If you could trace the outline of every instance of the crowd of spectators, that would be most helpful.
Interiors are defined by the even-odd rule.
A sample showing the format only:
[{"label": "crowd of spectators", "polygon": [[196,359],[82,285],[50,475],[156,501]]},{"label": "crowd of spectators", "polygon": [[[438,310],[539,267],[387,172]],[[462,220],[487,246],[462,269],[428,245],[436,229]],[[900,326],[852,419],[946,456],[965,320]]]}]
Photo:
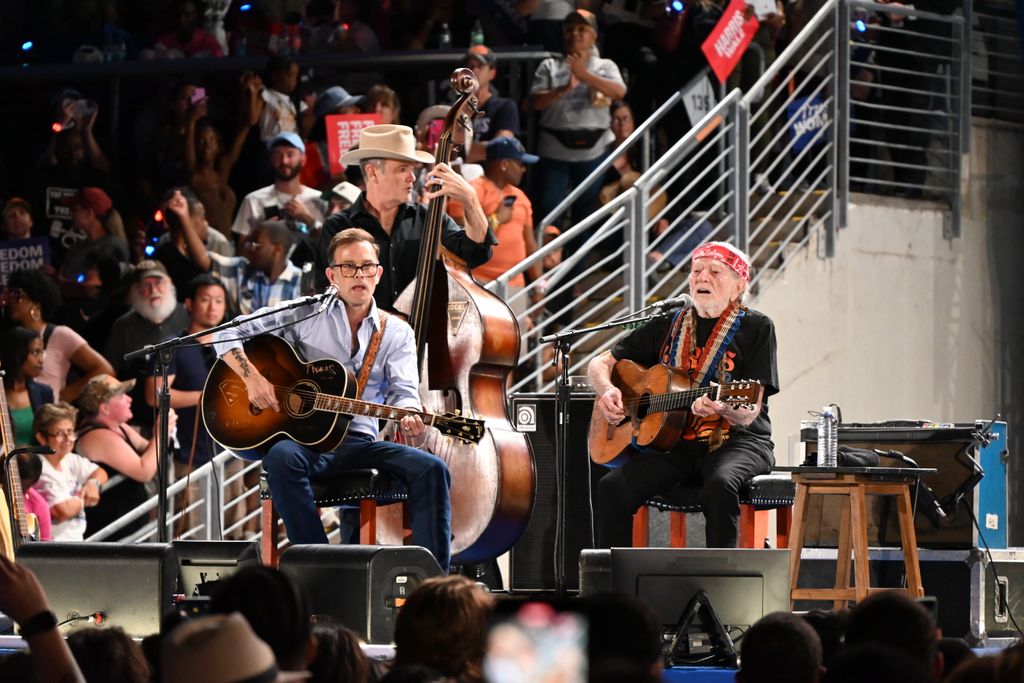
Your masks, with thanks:
[{"label": "crowd of spectators", "polygon": [[[448,683],[499,683],[534,680],[659,683],[665,666],[663,629],[651,607],[629,594],[609,593],[557,601],[511,598],[499,601],[480,584],[458,575],[429,578],[415,587],[395,618],[393,656],[369,657],[352,625],[324,622],[296,580],[276,569],[258,566],[243,568],[217,583],[205,609],[198,613],[175,606],[162,617],[160,631],[136,642],[115,625],[100,629],[88,624],[72,629],[65,642],[43,591],[32,572],[0,555],[0,610],[17,624],[29,648],[0,658],[0,679],[14,683],[45,683],[71,681],[130,683],[221,683],[307,680],[317,683],[363,683],[413,681]],[[1024,677],[1024,646],[1017,644],[992,654],[977,655],[961,640],[942,637],[928,608],[897,590],[874,594],[848,611],[767,614],[739,635],[737,683],[849,683],[871,680],[880,683],[1016,683]]]},{"label": "crowd of spectators", "polygon": [[[6,396],[19,446],[59,438],[37,427],[34,416],[46,405],[77,404],[77,422],[37,486],[61,524],[66,521],[66,493],[90,509],[88,533],[139,498],[154,477],[154,368],[151,360],[124,361],[126,352],[187,332],[200,332],[228,318],[318,290],[323,282],[316,245],[324,219],[355,204],[364,185],[359,166],[340,168],[331,155],[329,116],[347,113],[385,124],[412,122],[419,149],[434,152],[450,105],[419,106],[452,93],[427,93],[414,70],[349,70],[303,65],[308,55],[338,52],[338,59],[408,49],[467,48],[460,62],[477,76],[480,113],[456,166],[475,188],[498,240],[491,261],[473,271],[485,283],[536,252],[538,231],[552,237],[629,187],[643,169],[639,153],[618,154],[604,179],[579,196],[554,226],[537,224],[638,126],[656,103],[707,66],[700,46],[723,12],[724,0],[686,4],[661,2],[418,2],[358,3],[344,0],[291,3],[296,12],[280,12],[277,3],[183,0],[171,2],[55,2],[5,9],[1,26],[9,48],[14,30],[27,38],[8,64],[179,59],[173,69],[155,68],[151,79],[124,78],[114,96],[102,67],[90,78],[87,66],[76,66],[62,85],[19,84],[26,94],[7,113],[24,132],[0,144],[1,262],[0,329]],[[175,455],[175,477],[211,459],[215,449],[195,411],[210,354],[198,351],[173,369],[172,408],[181,413]],[[573,291],[544,299],[544,272],[558,254],[508,283],[506,297],[532,282],[541,283],[515,311],[528,325],[569,307]],[[85,485],[67,490],[46,483],[76,453],[100,465],[113,487],[95,500]],[[790,39],[785,16],[806,17],[817,0],[797,0],[766,14],[756,41],[772,55]],[[511,66],[496,48],[530,44],[553,52],[537,64],[521,97]],[[661,137],[669,141],[690,126],[669,116]],[[657,212],[673,188],[664,188],[650,209]],[[421,177],[410,201],[424,201]],[[458,222],[461,206],[452,201],[447,210]],[[579,236],[567,246],[572,254],[586,241]]]}]

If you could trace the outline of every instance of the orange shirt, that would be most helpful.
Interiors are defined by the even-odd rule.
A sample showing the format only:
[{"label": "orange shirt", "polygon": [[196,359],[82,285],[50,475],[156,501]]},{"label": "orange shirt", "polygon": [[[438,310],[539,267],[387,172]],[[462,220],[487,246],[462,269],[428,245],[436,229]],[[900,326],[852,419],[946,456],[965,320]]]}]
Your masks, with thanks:
[{"label": "orange shirt", "polygon": [[[508,222],[498,225],[496,233],[498,244],[493,247],[491,260],[472,270],[474,277],[482,283],[490,282],[524,260],[527,256],[524,230],[533,228],[532,204],[524,192],[517,187],[510,184],[500,189],[484,175],[469,181],[476,191],[485,214],[489,216],[498,212],[505,197],[514,196],[516,200],[512,207],[512,216]],[[464,222],[464,208],[460,202],[448,202],[448,212],[457,221]],[[525,278],[523,274],[519,274],[508,283],[514,286],[525,286]]]}]

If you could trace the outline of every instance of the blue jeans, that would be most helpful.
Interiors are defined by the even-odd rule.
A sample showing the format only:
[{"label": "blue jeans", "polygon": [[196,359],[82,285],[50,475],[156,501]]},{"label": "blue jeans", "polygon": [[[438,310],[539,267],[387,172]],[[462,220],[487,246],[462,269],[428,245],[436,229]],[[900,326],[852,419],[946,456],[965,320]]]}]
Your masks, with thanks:
[{"label": "blue jeans", "polygon": [[[594,159],[585,161],[562,161],[549,158],[541,158],[537,164],[534,178],[537,198],[537,210],[534,214],[536,220],[542,220],[604,160],[608,152],[604,152]],[[590,215],[594,211],[601,186],[599,181],[587,189],[571,206],[572,219],[575,224]],[[578,242],[585,242],[585,237]],[[558,226],[564,229],[570,227]]]},{"label": "blue jeans", "polygon": [[328,541],[314,503],[310,479],[346,470],[376,468],[396,476],[406,485],[409,494],[408,505],[414,541],[433,553],[444,572],[448,571],[450,563],[451,518],[449,493],[451,477],[446,464],[435,456],[410,446],[386,441],[375,441],[366,434],[349,433],[335,451],[322,454],[287,439],[275,444],[262,459],[275,507],[285,525],[290,541],[295,544],[324,543]]}]

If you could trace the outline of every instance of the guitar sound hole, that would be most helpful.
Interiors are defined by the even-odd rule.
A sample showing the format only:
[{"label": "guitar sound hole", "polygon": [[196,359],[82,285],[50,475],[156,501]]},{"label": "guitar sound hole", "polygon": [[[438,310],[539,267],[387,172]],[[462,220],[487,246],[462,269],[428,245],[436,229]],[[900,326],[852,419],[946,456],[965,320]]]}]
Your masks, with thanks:
[{"label": "guitar sound hole", "polygon": [[319,387],[312,382],[306,381],[300,381],[291,387],[286,394],[284,401],[284,409],[287,414],[292,417],[304,417],[310,414],[314,411],[314,407],[315,397],[319,391]]},{"label": "guitar sound hole", "polygon": [[638,399],[636,411],[637,420],[641,421],[646,418],[650,404],[650,400],[648,395],[644,395]]},{"label": "guitar sound hole", "polygon": [[260,415],[264,411],[257,407],[252,404],[249,404],[249,411],[251,415],[256,416]]}]

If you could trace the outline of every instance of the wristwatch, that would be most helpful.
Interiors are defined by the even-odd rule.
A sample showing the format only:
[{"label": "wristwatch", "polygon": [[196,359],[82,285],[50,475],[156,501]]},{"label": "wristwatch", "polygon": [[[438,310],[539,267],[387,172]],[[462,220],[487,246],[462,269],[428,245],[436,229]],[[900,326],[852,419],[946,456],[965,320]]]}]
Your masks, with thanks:
[{"label": "wristwatch", "polygon": [[20,636],[25,639],[48,632],[56,627],[58,623],[56,616],[51,610],[45,610],[35,614],[20,625],[19,632]]}]

